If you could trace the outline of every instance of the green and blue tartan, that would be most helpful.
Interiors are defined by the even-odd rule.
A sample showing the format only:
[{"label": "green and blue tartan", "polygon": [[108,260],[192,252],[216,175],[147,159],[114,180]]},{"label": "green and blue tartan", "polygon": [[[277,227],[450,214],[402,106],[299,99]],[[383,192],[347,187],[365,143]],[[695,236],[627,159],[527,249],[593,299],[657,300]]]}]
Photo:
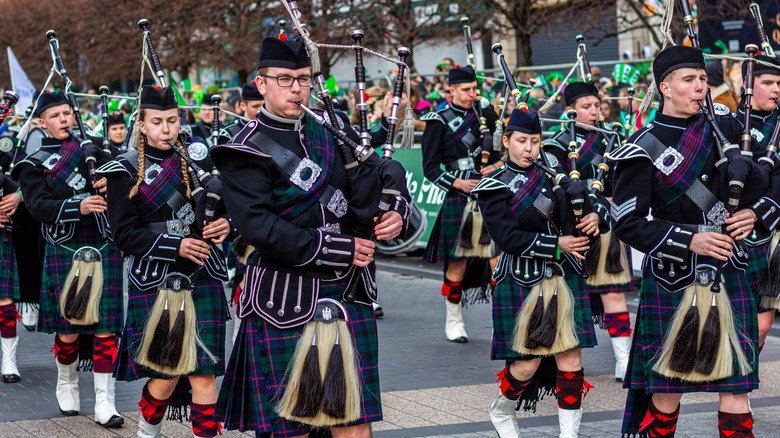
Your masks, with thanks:
[{"label": "green and blue tartan", "polygon": [[423,259],[431,263],[439,263],[457,261],[463,259],[453,256],[458,246],[458,237],[463,216],[464,211],[468,201],[467,197],[452,189],[446,195],[430,235],[429,239]]},{"label": "green and blue tartan", "polygon": [[19,278],[17,269],[15,253],[13,242],[12,232],[8,224],[6,227],[0,230],[0,298],[11,298],[14,302],[18,302],[20,298]]},{"label": "green and blue tartan", "polygon": [[756,298],[757,313],[761,313],[769,311],[774,311],[774,309],[768,308],[761,305],[762,297],[757,290],[762,277],[768,275],[768,270],[770,255],[770,251],[771,241],[761,245],[749,248],[748,253],[748,266],[744,272],[751,290]]},{"label": "green and blue tartan", "polygon": [[[276,437],[291,437],[307,434],[313,429],[309,426],[282,418],[275,411],[276,405],[286,387],[285,374],[305,325],[288,329],[279,329],[253,315],[243,318],[222,385],[214,420],[223,422],[226,429],[272,433]],[[361,417],[353,424],[361,424],[382,421],[378,366],[378,348],[376,323],[371,306],[344,302],[350,320],[348,324],[357,353],[358,373],[361,383]],[[321,282],[320,298],[330,297],[340,300],[346,286],[346,281]]]},{"label": "green and blue tartan", "polygon": [[[493,334],[491,348],[491,360],[502,360],[506,361],[529,360],[539,356],[520,354],[512,349],[513,335],[517,313],[521,311],[524,302],[531,289],[517,285],[508,275],[504,280],[497,284],[494,293],[492,308]],[[577,336],[580,342],[579,348],[589,348],[597,345],[597,341],[594,324],[592,318],[589,295],[585,287],[585,283],[581,276],[574,273],[573,269],[567,266],[565,280],[574,298],[574,316]]]},{"label": "green and blue tartan", "polygon": [[[197,316],[198,333],[202,342],[218,360],[216,365],[202,349],[198,348],[197,369],[189,375],[224,375],[226,325],[229,315],[222,282],[210,277],[202,270],[192,294]],[[133,381],[148,377],[158,378],[171,377],[164,376],[138,364],[134,360],[136,349],[140,346],[147,317],[157,297],[158,289],[140,290],[131,283],[128,287],[128,306],[127,319],[121,343],[114,375],[120,381]]]},{"label": "green and blue tartan", "polygon": [[276,214],[282,218],[289,221],[296,217],[318,202],[320,198],[327,188],[334,168],[336,146],[332,134],[318,124],[311,117],[305,117],[302,133],[304,133],[303,145],[309,157],[313,161],[322,169],[322,173],[308,190],[304,190],[293,184],[283,190],[275,190],[273,194],[273,201]]},{"label": "green and blue tartan", "polygon": [[[682,299],[683,292],[673,293],[663,288],[646,269],[643,275],[639,307],[636,319],[627,375],[623,387],[629,389],[625,408],[622,431],[624,435],[635,435],[644,416],[652,393],[727,392],[738,394],[749,392],[758,388],[758,332],[755,299],[744,273],[734,269],[730,264],[723,267],[724,279],[722,293],[727,293],[732,305],[737,330],[740,334],[740,345],[753,368],[753,372],[744,376],[738,375],[716,381],[704,382],[687,382],[677,379],[670,379],[655,373],[652,369],[663,348],[666,334],[674,314]],[[699,262],[713,264],[713,259],[703,260]]]},{"label": "green and blue tartan", "polygon": [[78,142],[71,138],[63,141],[58,153],[62,156],[57,160],[52,169],[45,169],[44,172],[45,179],[52,191],[55,192],[67,183],[67,179],[72,175],[75,169],[77,170],[79,165],[84,157],[84,153]]},{"label": "green and blue tartan", "polygon": [[[85,216],[75,224],[74,237],[63,244],[58,245],[46,244],[44,260],[43,285],[40,300],[40,309],[37,330],[44,333],[73,334],[122,333],[124,310],[122,280],[123,276],[121,255],[114,245],[105,241],[100,234],[93,215]],[[63,286],[72,265],[72,259],[75,251],[86,246],[90,246],[100,250],[102,256],[103,290],[99,307],[99,323],[88,326],[71,324],[60,315],[60,299]]]},{"label": "green and blue tartan", "polygon": [[134,198],[143,219],[159,211],[179,189],[183,183],[180,158],[176,153],[172,153],[159,164],[161,168],[158,174],[153,177],[151,185],[144,180],[138,187],[138,195]]},{"label": "green and blue tartan", "polygon": [[668,176],[660,170],[656,170],[652,189],[653,195],[650,206],[654,209],[660,209],[671,204],[686,192],[701,172],[712,149],[711,129],[704,116],[700,115],[695,121],[690,124],[680,138],[675,148],[685,158]]}]

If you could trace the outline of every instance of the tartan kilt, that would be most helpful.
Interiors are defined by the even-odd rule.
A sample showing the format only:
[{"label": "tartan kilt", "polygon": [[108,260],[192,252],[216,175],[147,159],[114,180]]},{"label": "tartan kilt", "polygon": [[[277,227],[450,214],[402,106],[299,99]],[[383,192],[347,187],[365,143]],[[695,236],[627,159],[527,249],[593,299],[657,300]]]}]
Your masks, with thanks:
[{"label": "tartan kilt", "polygon": [[774,309],[768,308],[761,305],[762,297],[758,291],[758,286],[762,277],[768,274],[768,270],[770,255],[771,240],[764,244],[749,248],[748,255],[748,266],[744,272],[751,290],[756,298],[757,313],[761,313],[769,311],[774,311]]},{"label": "tartan kilt", "polygon": [[458,245],[458,237],[463,216],[464,211],[468,202],[468,198],[453,189],[446,194],[439,213],[435,222],[429,238],[423,259],[431,263],[440,263],[460,260],[460,258],[454,257],[454,253]]},{"label": "tartan kilt", "polygon": [[[289,437],[307,434],[313,429],[309,426],[282,418],[275,411],[276,405],[286,387],[285,374],[305,325],[287,329],[278,329],[257,316],[253,315],[243,318],[220,391],[214,420],[223,422],[226,429],[272,433],[274,437]],[[350,318],[348,324],[356,350],[358,362],[357,370],[361,383],[361,417],[353,425],[382,421],[378,365],[378,346],[376,324],[372,307],[354,303],[343,303]],[[347,285],[347,281],[321,282],[320,298],[330,297],[340,300]]]},{"label": "tartan kilt", "polygon": [[643,388],[649,393],[723,392],[748,391],[758,388],[757,345],[758,333],[755,300],[743,272],[736,270],[730,266],[723,268],[724,290],[728,293],[735,317],[737,330],[741,332],[740,343],[743,351],[754,368],[753,372],[745,376],[735,376],[717,381],[700,383],[688,382],[664,377],[652,371],[656,358],[660,355],[666,333],[675,312],[683,296],[682,292],[672,293],[664,288],[648,273],[644,274],[640,297],[639,315],[636,320],[632,352],[633,364],[628,373],[625,386],[631,388]]},{"label": "tartan kilt", "polygon": [[[202,342],[218,360],[216,365],[200,347],[198,348],[197,367],[190,375],[224,375],[226,327],[226,322],[229,316],[224,289],[221,281],[211,278],[203,270],[192,293],[197,316],[198,333]],[[141,343],[147,316],[150,313],[159,289],[141,290],[131,283],[128,286],[128,308],[127,317],[114,374],[117,380],[126,381],[135,381],[146,377],[157,378],[171,378],[139,365],[134,359],[137,349]]]},{"label": "tartan kilt", "polygon": [[[95,223],[83,220],[75,224],[74,237],[63,244],[57,245],[46,243],[44,259],[43,285],[40,300],[40,307],[37,331],[45,333],[71,334],[122,333],[124,310],[124,302],[122,285],[123,273],[122,269],[123,263],[121,254],[112,243],[107,243],[101,236]],[[72,259],[75,251],[86,246],[90,246],[100,250],[103,260],[102,264],[103,276],[103,290],[99,307],[100,320],[97,324],[88,326],[70,324],[60,313],[60,299],[63,286],[72,265]]]},{"label": "tartan kilt", "polygon": [[0,298],[11,298],[14,302],[18,302],[20,298],[19,277],[17,269],[15,253],[13,243],[12,231],[7,227],[0,230],[0,259]]},{"label": "tartan kilt", "polygon": [[683,295],[681,292],[673,293],[663,288],[646,269],[643,275],[639,308],[637,314],[628,369],[623,387],[629,389],[623,419],[623,434],[635,434],[646,413],[651,393],[728,392],[739,394],[746,393],[758,388],[758,332],[755,299],[744,273],[728,265],[723,268],[723,291],[728,293],[735,317],[737,330],[741,332],[740,344],[748,360],[753,368],[753,372],[744,376],[734,376],[716,381],[704,382],[687,382],[677,379],[670,379],[655,373],[652,369],[662,350],[664,337]]},{"label": "tartan kilt", "polygon": [[[516,285],[508,275],[504,280],[498,283],[494,291],[492,307],[493,333],[491,347],[491,360],[503,360],[508,361],[529,360],[539,356],[520,354],[512,349],[513,335],[517,313],[521,311],[524,301],[532,289]],[[597,345],[597,341],[594,324],[592,318],[589,295],[586,290],[584,280],[569,268],[564,278],[574,297],[574,318],[576,326],[576,332],[580,343],[578,348],[590,348]]]}]

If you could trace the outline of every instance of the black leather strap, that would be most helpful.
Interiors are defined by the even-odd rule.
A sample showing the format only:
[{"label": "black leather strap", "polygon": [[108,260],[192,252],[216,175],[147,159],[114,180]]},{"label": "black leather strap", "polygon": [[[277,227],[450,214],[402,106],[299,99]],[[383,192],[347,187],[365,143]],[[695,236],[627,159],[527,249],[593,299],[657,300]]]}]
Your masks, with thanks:
[{"label": "black leather strap", "polygon": [[[268,154],[277,166],[289,177],[293,175],[300,164],[302,159],[270,137],[256,129],[252,135],[252,139],[251,143],[258,147],[263,153]],[[339,203],[339,195],[336,193],[341,193],[340,197],[343,199],[343,193],[328,184],[318,200],[321,204],[338,217],[344,216],[337,214],[329,206],[333,205],[332,201]]]}]

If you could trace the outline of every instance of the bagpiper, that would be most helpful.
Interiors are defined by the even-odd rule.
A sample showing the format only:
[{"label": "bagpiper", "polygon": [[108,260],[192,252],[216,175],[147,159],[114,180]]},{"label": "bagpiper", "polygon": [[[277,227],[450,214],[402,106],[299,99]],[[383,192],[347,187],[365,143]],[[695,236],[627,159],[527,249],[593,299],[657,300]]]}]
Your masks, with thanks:
[{"label": "bagpiper", "polygon": [[473,191],[476,196],[489,230],[502,252],[494,275],[497,283],[493,303],[493,331],[491,359],[505,361],[506,365],[498,374],[500,393],[489,409],[491,421],[501,437],[518,437],[520,433],[515,411],[521,407],[534,410],[542,395],[555,392],[558,402],[558,415],[561,437],[577,437],[581,420],[583,395],[590,386],[585,380],[581,360],[581,349],[595,346],[597,342],[590,309],[589,297],[582,278],[582,253],[588,249],[590,239],[587,235],[575,236],[576,228],[572,199],[587,196],[584,184],[557,173],[554,167],[557,163],[551,154],[546,159],[550,166],[547,171],[533,163],[540,159],[541,143],[541,127],[538,115],[523,109],[514,109],[501,139],[509,157],[505,166],[482,180]]},{"label": "bagpiper", "polygon": [[[220,395],[217,417],[228,429],[253,430],[260,435],[272,434],[277,437],[305,436],[316,428],[331,428],[353,436],[370,437],[370,423],[382,420],[378,373],[376,324],[371,305],[377,296],[362,279],[373,259],[375,243],[355,236],[355,226],[366,224],[375,230],[377,239],[392,239],[401,232],[409,198],[403,171],[386,175],[399,195],[377,225],[372,218],[352,215],[352,204],[361,194],[351,185],[345,162],[332,134],[303,112],[301,105],[308,103],[312,71],[303,43],[297,39],[282,40],[270,37],[263,40],[255,85],[265,98],[264,106],[230,143],[213,148],[213,158],[223,176],[225,202],[232,219],[245,242],[256,250],[249,256],[244,288],[239,305],[242,319]],[[360,141],[342,113],[335,120],[353,141]],[[373,154],[363,162],[373,166],[385,161]],[[351,298],[346,291],[352,282],[358,282]]]},{"label": "bagpiper", "polygon": [[[495,170],[498,166],[491,165],[483,167],[481,154],[490,150],[491,156],[488,162],[494,163],[499,161],[498,153],[493,149],[493,136],[481,134],[479,116],[473,106],[476,102],[477,78],[473,67],[453,67],[448,73],[448,85],[453,101],[441,110],[429,113],[421,118],[427,123],[422,137],[423,173],[427,179],[446,194],[429,239],[424,258],[428,263],[444,263],[444,278],[441,292],[445,299],[446,318],[445,325],[445,335],[449,341],[459,343],[469,342],[462,313],[464,295],[479,296],[485,294],[489,280],[487,260],[495,256],[495,248],[483,223],[481,214],[474,200],[470,198],[470,193],[483,175]],[[493,132],[497,118],[495,111],[486,111],[488,131]]]}]

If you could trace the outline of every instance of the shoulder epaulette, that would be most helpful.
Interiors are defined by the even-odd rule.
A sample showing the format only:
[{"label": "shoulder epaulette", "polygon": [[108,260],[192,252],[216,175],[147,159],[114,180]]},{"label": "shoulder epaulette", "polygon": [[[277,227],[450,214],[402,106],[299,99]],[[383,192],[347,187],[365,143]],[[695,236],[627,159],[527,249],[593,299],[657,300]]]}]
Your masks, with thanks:
[{"label": "shoulder epaulette", "polygon": [[131,171],[117,159],[108,162],[99,167],[95,172],[102,175],[106,175],[118,173],[125,173],[132,176]]},{"label": "shoulder epaulette", "polygon": [[546,158],[548,163],[549,163],[552,168],[556,168],[560,164],[557,158],[552,154],[545,152],[544,153]]},{"label": "shoulder epaulette", "polygon": [[616,161],[626,160],[634,158],[645,158],[652,161],[652,155],[653,151],[649,150],[656,148],[658,143],[656,139],[650,132],[652,129],[652,124],[645,128],[637,132],[629,141],[610,152],[609,159]]},{"label": "shoulder epaulette", "polygon": [[430,121],[438,121],[442,123],[446,123],[445,122],[441,115],[437,112],[431,111],[422,116],[419,120],[427,122]]},{"label": "shoulder epaulette", "polygon": [[212,147],[211,152],[213,157],[215,153],[218,155],[223,152],[232,151],[245,153],[264,158],[269,158],[270,156],[262,151],[250,141],[259,126],[258,120],[250,120],[229,143]]},{"label": "shoulder epaulette", "polygon": [[481,179],[479,183],[473,188],[471,193],[480,193],[484,192],[500,190],[505,189],[509,189],[508,185],[500,179],[500,175],[506,171],[506,165],[486,177]]}]

